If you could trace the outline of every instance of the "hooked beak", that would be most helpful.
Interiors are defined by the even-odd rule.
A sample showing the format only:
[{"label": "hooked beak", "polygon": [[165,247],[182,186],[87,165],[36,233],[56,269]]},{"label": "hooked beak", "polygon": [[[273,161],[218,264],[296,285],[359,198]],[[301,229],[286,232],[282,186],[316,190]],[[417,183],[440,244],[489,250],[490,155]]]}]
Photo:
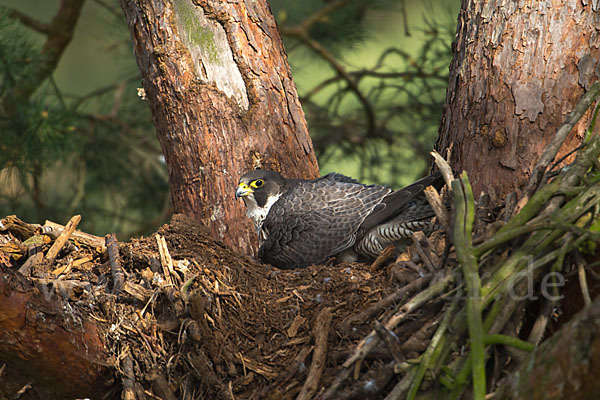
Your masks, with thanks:
[{"label": "hooked beak", "polygon": [[252,188],[245,183],[241,182],[240,182],[235,193],[235,198],[237,199],[241,197],[245,197],[252,193],[254,193],[253,192]]}]

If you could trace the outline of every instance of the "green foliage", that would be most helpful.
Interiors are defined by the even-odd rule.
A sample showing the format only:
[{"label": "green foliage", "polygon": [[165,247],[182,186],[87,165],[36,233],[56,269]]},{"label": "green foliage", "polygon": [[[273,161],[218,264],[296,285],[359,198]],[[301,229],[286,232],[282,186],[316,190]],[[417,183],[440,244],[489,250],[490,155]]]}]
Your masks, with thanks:
[{"label": "green foliage", "polygon": [[[87,93],[75,84],[61,80],[63,61],[52,78],[42,82],[32,96],[17,101],[13,94],[35,78],[34,68],[43,62],[40,52],[44,36],[4,15],[0,15],[0,104],[9,104],[0,111],[0,215],[16,214],[25,220],[43,222],[44,218],[64,223],[74,214],[83,214],[81,229],[98,234],[114,231],[122,238],[151,232],[169,216],[170,204],[166,170],[147,105],[135,95],[140,79],[131,50],[130,37],[121,11],[116,3],[93,1],[86,3],[76,35],[87,36],[102,44],[106,64],[121,65],[123,60],[129,60],[129,66],[112,78],[90,77],[90,81],[110,82]],[[282,32],[295,76],[309,75],[299,91],[323,173],[335,170],[368,181],[400,186],[422,175],[429,162],[429,152],[436,138],[447,81],[447,69],[450,59],[450,44],[454,31],[454,14],[444,23],[429,20],[423,30],[405,24],[404,2],[385,0],[287,2],[276,0],[270,2]],[[396,45],[370,51],[359,63],[348,61],[357,49],[378,44],[374,35],[389,24],[403,25]],[[407,36],[402,36],[410,28],[421,43],[411,50]],[[393,14],[395,18],[383,25],[371,17],[378,12],[382,15]],[[92,6],[95,30],[83,21]],[[300,28],[306,29],[304,38],[289,33]],[[69,68],[81,72],[84,59]]]},{"label": "green foliage", "polygon": [[0,12],[0,95],[4,96],[15,84],[15,83],[27,78],[30,72],[32,63],[38,54],[36,50],[27,35],[25,29],[20,26],[17,22],[9,18],[6,12]]},{"label": "green foliage", "polygon": [[63,157],[61,144],[73,129],[73,121],[69,112],[50,103],[46,104],[38,97],[26,103],[14,103],[14,90],[31,78],[34,63],[39,62],[39,53],[27,31],[15,22],[8,18],[6,14],[0,14],[0,104],[5,104],[12,109],[0,112],[0,129],[2,133],[0,137],[0,168],[14,167],[28,172],[45,167]]},{"label": "green foliage", "polygon": [[[0,15],[0,104],[6,105],[0,112],[0,215],[16,214],[25,219],[42,223],[46,218],[64,224],[74,213],[83,215],[81,229],[98,234],[115,231],[121,236],[136,235],[152,232],[168,216],[169,198],[166,169],[154,132],[148,108],[136,95],[136,84],[140,79],[126,79],[84,96],[70,96],[51,79],[44,81],[28,99],[15,96],[24,84],[33,82],[35,65],[44,61],[39,55],[41,50],[30,30],[13,21],[5,15]],[[119,14],[120,23],[124,28],[124,21]]]},{"label": "green foliage", "polygon": [[[344,40],[365,41],[374,30],[377,19],[369,20],[369,13],[373,8],[362,7],[360,2],[325,2],[314,0],[310,2],[274,2],[273,7],[276,16],[285,16],[279,20],[294,71],[306,72],[312,79],[308,88],[299,87],[299,94],[306,114],[314,144],[323,174],[333,170],[353,175],[361,180],[398,186],[406,184],[424,174],[430,162],[429,153],[437,137],[448,78],[448,66],[452,57],[451,42],[455,29],[455,14],[449,9],[424,17],[423,27],[416,28],[408,23],[403,29],[412,31],[421,40],[409,51],[407,37],[399,38],[398,43],[376,51],[362,52],[371,55],[357,64],[348,60],[351,54],[350,48]],[[408,19],[404,8],[382,1],[376,4],[393,14],[396,21]],[[328,49],[323,49],[297,31],[304,29],[303,21],[319,20],[308,28],[309,36]],[[318,25],[322,32],[332,32],[332,36],[318,36],[313,33]],[[328,7],[335,3],[345,4],[327,14]],[[339,169],[342,162],[351,166],[347,171]],[[328,69],[327,73],[318,75],[310,72],[319,70]],[[349,28],[354,33],[340,34]],[[305,57],[305,53],[312,53],[314,57]],[[367,42],[373,47],[373,37]],[[343,51],[338,51],[343,44]]]},{"label": "green foliage", "polygon": [[[316,0],[297,1],[271,0],[269,3],[280,26],[291,27],[304,23],[307,19],[316,15],[322,15],[308,30],[309,36],[336,54],[342,53],[368,38],[369,32],[372,27],[367,20],[368,12],[392,8],[399,3],[394,0],[355,0],[351,1],[337,0],[332,1]],[[285,43],[288,48],[295,46],[289,40]],[[332,8],[333,12],[322,12],[327,8]]]}]

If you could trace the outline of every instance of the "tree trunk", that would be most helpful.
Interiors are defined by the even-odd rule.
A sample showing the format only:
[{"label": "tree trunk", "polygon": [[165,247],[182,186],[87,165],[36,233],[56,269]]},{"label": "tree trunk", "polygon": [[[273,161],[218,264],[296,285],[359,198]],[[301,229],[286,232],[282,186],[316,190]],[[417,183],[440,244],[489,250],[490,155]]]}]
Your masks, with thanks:
[{"label": "tree trunk", "polygon": [[591,305],[585,308],[550,338],[543,343],[527,356],[520,369],[510,376],[498,399],[521,399],[525,398],[538,400],[547,399],[591,399],[596,398],[600,392],[600,370],[598,366],[600,362],[600,337],[598,333],[600,329],[600,299],[596,299]]},{"label": "tree trunk", "polygon": [[143,84],[168,168],[173,205],[175,213],[183,213],[207,225],[214,236],[239,251],[250,253],[255,246],[256,234],[241,205],[234,200],[234,193],[239,178],[246,170],[262,167],[279,170],[292,177],[314,177],[318,175],[318,165],[276,24],[266,1],[156,0],[145,2],[120,0],[131,30],[134,48],[143,79]]},{"label": "tree trunk", "polygon": [[[600,76],[600,14],[593,8],[594,2],[572,0],[564,2],[540,1],[532,2],[520,1],[516,2],[463,0],[459,16],[454,56],[450,69],[450,79],[437,148],[440,153],[451,147],[451,165],[457,171],[466,170],[470,177],[475,194],[493,189],[499,196],[520,188],[525,183],[541,153],[576,102],[590,85]],[[591,115],[590,110],[575,127],[565,142],[559,157],[575,147],[581,142]]]},{"label": "tree trunk", "polygon": [[104,384],[112,371],[109,367],[108,354],[94,321],[76,310],[66,307],[57,290],[51,287],[43,286],[41,291],[33,287],[25,277],[4,268],[0,282],[0,363],[6,363],[34,380],[39,386],[48,391],[56,398],[101,398],[108,388]]}]

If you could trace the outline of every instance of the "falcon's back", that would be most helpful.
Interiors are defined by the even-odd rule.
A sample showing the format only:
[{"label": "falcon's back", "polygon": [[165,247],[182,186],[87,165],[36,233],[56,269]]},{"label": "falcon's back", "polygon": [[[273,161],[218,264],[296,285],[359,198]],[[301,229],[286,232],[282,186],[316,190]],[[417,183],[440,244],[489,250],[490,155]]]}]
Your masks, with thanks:
[{"label": "falcon's back", "polygon": [[264,261],[282,268],[300,267],[325,261],[330,257],[353,246],[357,238],[357,232],[364,221],[391,191],[389,188],[377,185],[365,185],[340,174],[329,174],[315,180],[296,180],[270,209],[262,227],[265,239],[259,248],[259,257]]},{"label": "falcon's back", "polygon": [[323,262],[332,256],[339,255],[347,260],[376,257],[388,244],[402,245],[416,231],[430,232],[437,227],[430,221],[433,214],[422,193],[424,188],[430,185],[440,188],[444,182],[439,173],[428,176],[398,191],[392,191],[387,187],[376,185],[365,185],[341,174],[330,174],[314,180],[286,179],[277,172],[259,169],[247,172],[240,179],[235,196],[243,199],[247,209],[247,215],[253,220],[259,236],[259,256],[262,261],[281,268],[295,268]]}]

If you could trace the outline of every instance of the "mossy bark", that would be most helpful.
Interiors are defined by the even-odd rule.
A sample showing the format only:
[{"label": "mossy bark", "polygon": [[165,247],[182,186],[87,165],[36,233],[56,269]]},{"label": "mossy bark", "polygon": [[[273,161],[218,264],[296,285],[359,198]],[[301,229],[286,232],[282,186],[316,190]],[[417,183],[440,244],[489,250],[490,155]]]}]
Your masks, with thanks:
[{"label": "mossy bark", "polygon": [[142,75],[146,98],[149,103],[168,169],[174,211],[188,215],[208,226],[215,238],[246,254],[252,254],[256,246],[256,235],[241,203],[235,202],[234,193],[239,177],[247,170],[260,167],[278,170],[290,177],[317,177],[318,166],[283,46],[275,22],[266,1],[155,0],[148,2],[121,0],[121,5],[126,15],[132,36],[134,49]]}]

